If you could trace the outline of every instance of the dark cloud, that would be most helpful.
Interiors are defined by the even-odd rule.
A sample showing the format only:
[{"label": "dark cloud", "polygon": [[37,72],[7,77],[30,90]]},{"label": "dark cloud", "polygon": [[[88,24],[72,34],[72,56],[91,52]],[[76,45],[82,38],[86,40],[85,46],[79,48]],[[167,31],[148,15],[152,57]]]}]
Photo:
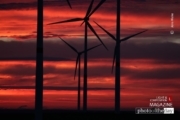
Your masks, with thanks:
[{"label": "dark cloud", "polygon": [[[140,59],[149,60],[149,59],[154,60],[153,65],[158,66],[162,64],[175,64],[180,65],[180,55],[179,53],[180,49],[180,45],[175,43],[161,43],[141,44],[137,44],[128,42],[121,44],[121,59],[136,60]],[[56,63],[54,61],[52,65],[46,65],[44,68],[44,75],[53,75],[44,79],[46,85],[51,84],[65,85],[73,86],[77,84],[77,76],[75,82],[74,79],[75,59],[78,55],[62,42],[44,42],[44,48],[45,56],[52,56],[52,58],[59,57],[71,59],[74,59],[70,61],[74,64],[74,68],[57,68],[54,66]],[[7,66],[4,68],[0,69],[0,74],[10,76],[13,78],[0,78],[1,85],[14,85],[18,84],[25,85],[34,85],[35,78],[31,76],[35,76],[35,60],[33,65],[15,65]],[[147,69],[143,70],[138,68],[137,65],[137,69],[121,68],[121,76],[125,76],[131,79],[147,80],[158,79],[163,80],[180,79],[180,73],[179,75],[180,68],[161,68]],[[106,51],[102,46],[91,51],[87,54],[90,62],[93,59],[102,59],[107,58],[110,60],[108,65],[100,65],[88,67],[88,77],[93,80],[93,78],[98,79],[104,77],[113,77],[114,74],[111,74],[111,65],[113,53],[114,43],[108,44],[109,51]],[[0,49],[1,59],[7,60],[8,57],[10,61],[13,60],[22,58],[26,58],[30,55],[35,57],[35,42],[6,42],[0,41]],[[83,47],[81,43],[71,41],[67,41],[74,46],[79,50],[83,50]],[[88,46],[92,46],[97,45],[97,42],[89,42]],[[63,61],[58,61],[57,60],[57,64],[60,64],[59,62],[65,62]],[[83,77],[83,70],[81,70],[81,74]],[[83,61],[83,55],[81,60]],[[80,65],[83,66],[83,64]],[[24,60],[26,59],[21,59]]]},{"label": "dark cloud", "polygon": [[157,22],[161,19],[164,20],[170,19],[170,14],[173,13],[176,15],[176,19],[179,19],[180,17],[178,12],[180,9],[179,4],[180,6],[180,4],[179,0],[145,0],[125,0],[121,2],[121,13],[125,15],[126,17],[131,16],[135,16],[140,19],[138,20],[143,20],[143,17],[151,19],[157,18],[156,19],[160,18]]},{"label": "dark cloud", "polygon": [[[68,90],[72,91],[73,90],[77,90],[77,87],[66,87],[62,86],[64,87],[60,86],[56,87],[57,86],[44,86],[44,90]],[[35,89],[35,87],[33,86],[0,86],[0,89]],[[101,87],[97,88],[88,88],[88,90],[114,90],[114,88],[106,88]],[[81,89],[83,89],[82,87]],[[124,89],[123,87],[122,89]]]},{"label": "dark cloud", "polygon": [[[179,75],[180,68],[164,68],[144,69],[140,69],[139,70],[138,65],[136,69],[121,67],[121,76],[124,77],[124,76],[130,78],[128,79],[143,80],[155,80],[153,79],[166,80],[179,79],[180,77],[180,73]],[[8,67],[1,69],[0,73],[3,75],[11,76],[14,78],[0,78],[1,84],[2,85],[14,85],[18,84],[25,85],[29,84],[33,85],[34,83],[35,78],[31,76],[35,76],[35,67],[30,65],[13,65]],[[44,68],[44,75],[48,75],[44,78],[45,84],[45,85],[54,84],[62,85],[60,84],[73,86],[76,84],[77,80],[77,75],[76,78],[75,82],[74,80],[74,68],[76,67],[70,68],[56,68],[55,66],[51,65],[46,65]],[[93,78],[99,79],[97,80],[101,82],[101,78],[106,77],[113,77],[114,74],[111,73],[111,66],[106,66],[102,65],[100,65],[88,67],[88,78],[93,80]],[[81,68],[81,78],[83,75],[83,71]],[[154,64],[154,66],[158,65],[159,64]],[[49,78],[48,76],[49,74],[50,76]],[[56,64],[55,62],[54,65]],[[61,63],[56,63],[59,64]]]},{"label": "dark cloud", "polygon": [[[22,65],[18,64],[20,65],[11,65],[5,68],[0,70],[0,73],[4,75],[11,75],[16,77],[17,76],[34,76],[35,74],[35,66],[30,65]],[[44,68],[44,72],[43,70],[44,75],[49,74],[70,74],[71,70],[70,68],[56,68],[55,66],[51,65],[49,66],[45,66]],[[35,61],[34,64],[35,65]]]},{"label": "dark cloud", "polygon": [[[0,55],[0,60],[35,60],[36,56],[36,43],[34,42],[15,42],[17,41],[6,42],[0,41],[0,51],[1,57]],[[45,41],[44,46],[45,46],[44,53],[45,51],[44,60],[49,61],[54,61],[69,60],[66,58],[60,57],[57,52],[58,51],[60,46],[58,44],[54,43],[46,43]],[[52,49],[49,49],[50,48]],[[54,50],[56,51],[53,51]]]},{"label": "dark cloud", "polygon": [[[33,41],[38,37],[34,34],[28,34],[26,35],[19,35],[5,36],[0,36],[0,37],[4,38],[2,37],[6,38],[4,37],[11,39],[15,39],[19,41],[22,41],[33,40]],[[50,32],[45,32],[43,36],[44,39],[49,38],[53,38],[51,39],[55,38],[59,36],[63,37],[66,36],[64,37],[71,36],[84,36],[82,35],[72,35],[58,34],[54,34]],[[35,31],[32,33],[36,33],[36,31]]]},{"label": "dark cloud", "polygon": [[[35,61],[32,66],[31,64],[27,65],[29,64],[25,65],[23,64],[21,65],[22,64],[16,65],[10,65],[5,68],[1,69],[0,72],[1,74],[5,75],[9,75],[15,77],[32,76],[36,75],[35,74]],[[68,75],[74,77],[75,63],[75,61],[72,61],[73,64],[74,62],[74,67],[72,68],[63,68],[65,67],[60,68],[56,68],[54,65],[58,64],[62,64],[59,62],[53,62],[53,64],[44,66],[44,72],[43,70],[44,75],[48,74],[63,75]],[[110,67],[106,66],[103,66],[99,65],[97,66],[93,66],[89,67],[88,71],[89,73],[88,75],[91,77],[104,76],[108,77],[109,76],[110,78],[111,74],[110,71]],[[83,74],[83,70],[81,70],[82,75]],[[46,63],[47,62],[43,63],[46,64]],[[83,66],[83,64],[80,65]],[[102,72],[99,72],[100,71]],[[77,77],[76,78],[77,80]]]},{"label": "dark cloud", "polygon": [[35,75],[35,67],[27,65],[28,66],[24,65],[12,65],[14,66],[10,66],[2,70],[1,71],[0,73],[3,74],[17,76],[28,76]]},{"label": "dark cloud", "polygon": [[[37,9],[37,2],[32,1],[26,2],[22,2],[24,1],[19,2],[11,1],[13,2],[4,3],[0,4],[0,10],[10,10],[14,9],[17,10],[26,9],[24,10],[33,9]],[[57,7],[66,6],[68,7],[67,1],[65,0],[48,0],[44,1],[44,7]],[[91,0],[81,1],[83,0],[71,0],[71,3],[74,9],[75,6],[84,5],[82,6],[86,5],[86,6],[90,4]],[[100,0],[96,0],[94,3],[94,6],[96,6],[99,1]],[[110,1],[111,0],[107,0],[108,4]],[[111,2],[112,4],[112,1]],[[79,4],[80,3],[82,4]]]},{"label": "dark cloud", "polygon": [[[33,78],[22,78],[25,76],[11,76],[11,78],[1,78],[0,81],[0,86],[4,86],[11,85],[11,86],[16,85],[25,85],[23,86],[28,85],[35,85],[35,79]],[[9,73],[8,75],[10,75]]]},{"label": "dark cloud", "polygon": [[[14,65],[10,65],[0,70],[0,74],[2,75],[4,75],[0,78],[0,85],[26,85],[24,86],[30,85],[34,85],[35,83],[35,62],[34,65],[29,64],[29,65],[22,64]],[[53,66],[52,64],[48,65],[45,64],[43,72],[44,74],[44,85],[50,85],[48,84],[55,85],[64,85],[73,86],[77,84],[77,81],[78,77],[77,75],[75,81],[74,79],[75,61],[74,62],[74,67],[72,68],[63,68],[65,67],[60,68],[56,68],[54,65],[58,64],[62,64],[58,62],[53,62]],[[105,68],[104,66],[98,66],[96,67],[89,67],[88,72],[88,78],[101,77],[111,77],[111,75],[110,71],[108,67]],[[10,76],[10,78],[6,78],[2,77],[5,76]],[[81,69],[81,75],[83,75],[83,71]],[[98,71],[101,70],[101,72]]]},{"label": "dark cloud", "polygon": [[38,0],[25,0],[27,1],[21,0],[1,0],[0,3],[25,3],[34,2]]},{"label": "dark cloud", "polygon": [[14,42],[16,41],[6,42],[0,41],[0,50],[1,48],[0,52],[1,56],[0,58],[6,58],[11,57],[9,58],[18,57],[35,57],[36,49],[36,44],[33,42]]},{"label": "dark cloud", "polygon": [[[88,76],[89,78],[100,77],[112,77],[113,75],[111,72],[111,66],[95,66],[93,67],[89,67],[88,70]],[[82,73],[83,75],[83,70]]]},{"label": "dark cloud", "polygon": [[36,2],[31,2],[33,3],[12,3],[0,4],[0,10],[15,10],[13,9],[17,10],[26,9],[26,10],[31,9],[36,9],[37,7],[36,8],[37,4]]},{"label": "dark cloud", "polygon": [[[166,1],[158,0],[160,1],[150,0],[128,0],[124,1],[121,1],[121,13],[129,13],[137,15],[146,16],[148,15],[146,14],[153,16],[162,16],[167,17],[167,12],[171,13],[172,11],[177,15],[178,15],[179,7],[179,2],[178,0],[170,1]],[[2,2],[2,4],[0,4],[0,10],[13,10],[11,9],[19,10],[26,9],[24,10],[33,9],[37,9],[37,2],[32,1],[24,2],[25,1],[16,2],[10,1],[12,2],[5,2],[7,3]],[[82,11],[82,10],[86,11],[91,1],[92,0],[81,1],[83,0],[71,0],[71,3],[73,7],[73,9]],[[103,12],[112,14],[113,13],[116,11],[116,1],[108,0],[104,3],[105,4],[101,6],[100,11]],[[58,7],[67,6],[66,8],[68,8],[68,5],[66,1],[67,0],[51,0],[47,1],[44,1],[44,7]],[[100,0],[96,0],[93,6],[93,8],[95,7]],[[169,7],[169,4],[171,4],[171,7]],[[99,11],[98,9],[97,13]],[[80,3],[82,4],[79,4]]]},{"label": "dark cloud", "polygon": [[179,75],[180,68],[160,68],[148,69],[150,70],[146,69],[144,70],[140,69],[136,68],[138,69],[133,69],[121,68],[121,73],[122,77],[124,75],[130,78],[131,79],[147,80],[151,80],[155,79],[162,80],[166,80],[179,79],[180,77],[180,73]]},{"label": "dark cloud", "polygon": [[[121,58],[124,59],[153,59],[160,63],[162,62],[166,63],[172,63],[174,62],[178,64],[180,60],[180,55],[178,51],[180,51],[180,44],[167,42],[163,43],[155,43],[143,44],[139,44],[128,42],[123,42],[121,45]],[[9,59],[9,60],[13,59],[24,58],[24,60],[30,58],[35,58],[36,52],[36,43],[34,42],[16,42],[12,41],[10,42],[6,42],[0,41],[0,58],[1,60],[10,58]],[[47,59],[51,60],[51,58],[54,59],[59,60],[72,59],[76,59],[77,55],[73,50],[60,41],[48,42],[44,41],[44,55]],[[88,58],[94,58],[92,59],[99,58],[112,58],[114,49],[115,42],[114,44],[113,41],[106,44],[110,51],[106,51],[103,46],[100,46],[88,52]],[[82,43],[77,42],[73,41],[68,41],[71,45],[75,47],[78,51],[83,51],[83,47]],[[99,41],[90,41],[88,46],[89,48],[96,45],[101,44],[97,42]],[[83,60],[83,54],[81,57],[82,57]]]},{"label": "dark cloud", "polygon": [[122,58],[131,59],[137,59],[135,58],[142,59],[152,59],[164,61],[168,60],[169,61],[175,61],[180,60],[180,54],[178,52],[180,48],[180,44],[172,43],[168,42],[166,43],[160,43],[144,44],[138,44],[140,45],[134,44],[123,44],[121,48],[121,52],[122,52],[121,56]]},{"label": "dark cloud", "polygon": [[17,36],[19,35],[10,36],[8,37],[14,38],[18,40],[29,39],[36,38],[36,35],[31,34],[29,35],[21,35]]}]

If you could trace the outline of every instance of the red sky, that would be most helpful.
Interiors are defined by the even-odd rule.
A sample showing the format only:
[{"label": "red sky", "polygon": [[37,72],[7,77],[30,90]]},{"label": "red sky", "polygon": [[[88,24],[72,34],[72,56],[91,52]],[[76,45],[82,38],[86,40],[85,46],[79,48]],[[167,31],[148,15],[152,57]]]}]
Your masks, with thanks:
[{"label": "red sky", "polygon": [[[168,2],[142,1],[132,1],[128,0],[122,3],[121,8],[121,38],[147,29],[148,31],[129,40],[121,44],[121,79],[122,95],[121,103],[123,108],[148,107],[150,99],[163,95],[166,96],[172,95],[173,99],[173,106],[180,109],[179,99],[180,101],[179,93],[180,77],[179,73],[180,69],[180,57],[178,52],[180,48],[179,42],[180,18],[178,14],[179,9],[179,3],[173,3],[177,1]],[[36,0],[29,0],[25,2],[22,0],[1,0],[0,5],[0,60],[0,88],[0,102],[3,103],[0,107],[11,108],[17,108],[22,105],[26,105],[30,108],[34,106],[34,90],[29,90],[35,85],[35,61],[31,60],[35,58],[36,32],[37,17]],[[60,2],[54,1],[45,2],[44,7],[44,56],[53,60],[44,62],[44,85],[53,90],[45,90],[44,95],[44,106],[48,108],[76,108],[76,94],[77,80],[73,79],[76,55],[72,50],[68,47],[56,36],[59,35],[79,50],[83,50],[83,46],[84,27],[80,26],[81,22],[55,25],[46,25],[49,23],[76,17],[83,17],[86,13],[87,8],[90,1],[86,2],[71,0],[73,9],[69,8],[65,0]],[[88,75],[88,87],[93,88],[104,88],[100,91],[96,91],[90,90],[88,94],[88,104],[89,108],[113,108],[114,92],[106,88],[114,88],[114,76],[111,72],[112,60],[114,45],[114,41],[102,31],[93,21],[97,22],[115,36],[116,4],[110,0],[108,0],[90,17],[90,22],[110,51],[107,51],[101,46],[89,52]],[[88,47],[99,44],[99,42],[89,29],[89,42]],[[171,28],[171,13],[174,13],[174,28]],[[58,86],[67,89],[72,88],[70,91],[57,89]],[[174,30],[175,34],[171,35],[169,30]],[[15,85],[17,89],[8,89]],[[24,60],[25,58],[31,61],[17,61]],[[56,59],[64,61],[53,61]],[[99,0],[96,0],[95,6]],[[69,102],[64,100],[72,100]]]}]

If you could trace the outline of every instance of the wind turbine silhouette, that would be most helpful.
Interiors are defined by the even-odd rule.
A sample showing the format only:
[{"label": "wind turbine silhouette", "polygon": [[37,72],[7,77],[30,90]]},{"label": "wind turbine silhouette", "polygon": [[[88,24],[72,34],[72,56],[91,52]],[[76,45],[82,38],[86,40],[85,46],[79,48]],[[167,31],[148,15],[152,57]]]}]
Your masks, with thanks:
[{"label": "wind turbine silhouette", "polygon": [[114,63],[116,59],[116,66],[115,81],[115,112],[117,112],[117,114],[120,110],[120,43],[129,39],[142,33],[148,31],[146,30],[142,31],[138,33],[131,35],[122,39],[120,39],[120,28],[118,31],[119,31],[118,35],[119,35],[119,36],[114,37],[116,36],[114,36],[109,32],[97,23],[94,21],[100,28],[114,40],[116,41],[116,44],[114,50],[114,55],[113,59],[112,72],[113,72],[114,67]]},{"label": "wind turbine silhouette", "polygon": [[[36,55],[36,73],[35,90],[35,120],[42,120],[43,118],[43,0],[38,0],[37,5],[37,38]],[[69,0],[67,0],[68,3],[71,9],[71,5],[69,1]]]},{"label": "wind turbine silhouette", "polygon": [[48,24],[48,25],[57,24],[71,22],[83,21],[81,25],[84,23],[85,23],[85,36],[84,51],[85,51],[84,54],[84,85],[83,94],[84,92],[83,99],[83,108],[85,112],[87,109],[87,40],[88,28],[93,32],[98,39],[106,49],[107,51],[108,49],[102,41],[94,29],[89,22],[89,19],[92,14],[107,0],[101,0],[97,6],[92,10],[92,5],[93,7],[94,0],[92,0],[90,4],[88,9],[84,18],[75,18],[63,21],[56,22]]},{"label": "wind turbine silhouette", "polygon": [[[129,40],[129,39],[142,33],[148,31],[146,30],[142,31],[135,34],[131,35],[119,40],[119,42],[116,38],[116,37],[105,29],[96,22],[94,21],[96,24],[97,25],[108,35],[109,35],[109,37],[113,38],[111,39],[118,42],[118,44],[119,44],[124,41]],[[114,64],[116,58],[116,54],[117,44],[114,49],[113,63],[112,68],[112,72],[113,74]]]},{"label": "wind turbine silhouette", "polygon": [[[70,47],[73,51],[77,53],[76,65],[75,69],[74,78],[75,79],[77,67],[78,66],[78,100],[77,107],[78,105],[78,110],[80,110],[80,89],[81,91],[80,86],[80,76],[81,78],[80,73],[81,65],[80,67],[81,59],[80,60],[81,56],[85,51],[78,52],[77,49],[76,49],[71,45],[64,40],[60,37],[59,37],[66,45]],[[88,49],[87,48],[87,53],[90,49],[91,50],[101,45],[103,44],[101,44],[99,45],[97,45]],[[79,64],[79,66],[77,65]]]},{"label": "wind turbine silhouette", "polygon": [[[108,50],[108,49],[104,43],[102,41],[92,26],[89,22],[89,19],[92,14],[107,0],[101,0],[101,1],[92,11],[92,8],[94,0],[92,0],[90,5],[88,9],[84,18],[75,18],[67,20],[56,22],[50,23],[46,25],[48,25],[57,24],[71,22],[83,21],[81,25],[82,26],[85,22],[85,27],[87,25],[89,28],[94,34],[103,45],[107,50]],[[87,28],[84,30],[87,31]]]}]

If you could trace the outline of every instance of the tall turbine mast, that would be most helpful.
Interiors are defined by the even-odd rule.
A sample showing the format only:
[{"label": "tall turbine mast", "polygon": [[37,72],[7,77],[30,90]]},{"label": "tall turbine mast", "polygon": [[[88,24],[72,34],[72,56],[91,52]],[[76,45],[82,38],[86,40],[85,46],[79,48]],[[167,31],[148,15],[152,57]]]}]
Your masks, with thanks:
[{"label": "tall turbine mast", "polygon": [[[35,91],[35,120],[42,120],[43,118],[43,0],[38,0],[37,5],[37,37],[36,54],[36,74]],[[67,0],[69,7],[72,8],[70,3],[69,0]]]},{"label": "tall turbine mast", "polygon": [[42,120],[43,114],[43,0],[38,0],[38,3],[37,8],[38,6],[37,15],[37,37],[36,54],[36,80],[35,89],[36,87],[35,92],[35,120]]},{"label": "tall turbine mast", "polygon": [[120,41],[120,0],[117,0],[117,14],[116,18],[117,16],[116,21],[116,40],[117,38],[116,45],[117,45],[116,48],[117,48],[116,51],[116,64],[115,68],[116,66],[115,77],[115,111],[118,112],[120,111],[120,44],[118,44],[118,41]]}]

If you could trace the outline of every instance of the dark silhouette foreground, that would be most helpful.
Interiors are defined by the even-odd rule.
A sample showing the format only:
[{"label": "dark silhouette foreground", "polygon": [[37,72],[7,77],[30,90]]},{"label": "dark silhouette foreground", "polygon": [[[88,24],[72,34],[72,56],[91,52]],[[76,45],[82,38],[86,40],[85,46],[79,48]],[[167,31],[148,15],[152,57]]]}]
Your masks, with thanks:
[{"label": "dark silhouette foreground", "polygon": [[[43,120],[70,120],[73,118],[79,120],[102,120],[107,118],[108,120],[127,120],[128,117],[132,117],[131,115],[135,114],[135,112],[134,110],[130,111],[123,111],[122,109],[120,114],[116,114],[114,111],[100,110],[102,111],[88,111],[86,112],[74,110],[43,110]],[[35,116],[34,114],[34,110],[28,110],[24,109],[20,110],[12,110],[0,109],[0,114],[1,118],[0,119],[3,120],[34,120]],[[179,116],[180,112],[176,110],[174,114],[178,114]],[[165,115],[163,116],[165,117],[167,116]],[[163,114],[161,115],[162,117],[163,115]],[[120,116],[120,119],[119,118]]]}]

